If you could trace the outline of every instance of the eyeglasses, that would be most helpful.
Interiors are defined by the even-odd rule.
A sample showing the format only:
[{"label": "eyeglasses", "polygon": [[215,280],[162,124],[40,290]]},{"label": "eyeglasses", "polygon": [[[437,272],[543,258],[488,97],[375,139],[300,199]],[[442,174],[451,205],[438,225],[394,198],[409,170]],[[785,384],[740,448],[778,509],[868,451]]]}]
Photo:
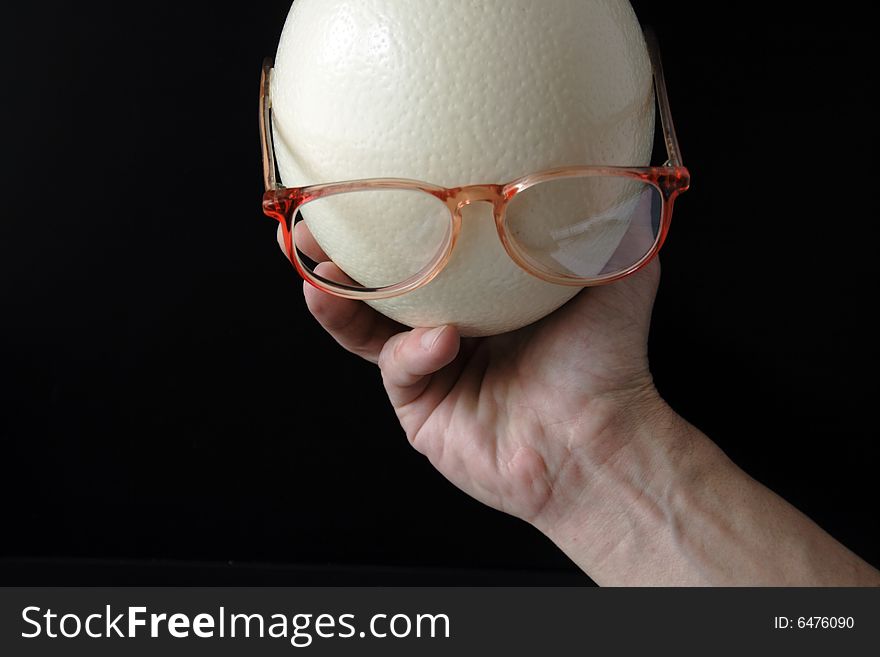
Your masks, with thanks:
[{"label": "eyeglasses", "polygon": [[[654,85],[668,158],[662,166],[572,166],[540,171],[503,184],[484,184],[445,188],[416,180],[380,178],[292,187],[279,186],[272,139],[269,84],[273,61],[264,59],[260,87],[260,128],[265,189],[262,204],[265,215],[280,221],[286,254],[301,276],[318,289],[345,298],[370,300],[390,298],[417,289],[435,278],[449,262],[461,231],[462,209],[473,202],[492,204],[497,232],[505,251],[521,269],[545,281],[561,285],[590,286],[609,283],[637,272],[656,256],[668,233],[675,198],[690,187],[690,174],[683,165],[671,116],[657,41],[652,31],[644,30],[654,74]],[[356,253],[343,248],[327,253],[339,272],[322,276],[296,243],[294,226],[304,219],[315,236],[332,235],[335,242],[382,254],[381,266],[364,267]]]}]

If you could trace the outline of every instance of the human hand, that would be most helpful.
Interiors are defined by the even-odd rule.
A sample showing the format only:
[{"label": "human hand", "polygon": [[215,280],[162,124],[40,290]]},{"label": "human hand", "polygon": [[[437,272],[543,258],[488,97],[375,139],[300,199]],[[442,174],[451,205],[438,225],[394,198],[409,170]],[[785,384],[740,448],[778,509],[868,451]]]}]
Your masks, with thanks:
[{"label": "human hand", "polygon": [[[598,583],[617,585],[879,585],[880,573],[830,536],[808,518],[734,465],[709,439],[668,407],[654,388],[648,366],[647,341],[652,308],[659,280],[659,264],[655,261],[635,274],[609,285],[585,289],[563,307],[538,322],[511,333],[481,339],[461,339],[453,327],[407,329],[359,302],[330,296],[304,283],[305,302],[316,319],[346,349],[378,365],[388,396],[412,445],[454,484],[481,502],[530,522],[547,535]],[[301,223],[296,225],[298,247],[319,264],[316,271],[332,279],[341,275]]]},{"label": "human hand", "polygon": [[[485,338],[460,338],[453,326],[409,329],[377,313],[366,304],[329,295],[304,283],[305,302],[316,319],[344,348],[379,365],[389,399],[411,444],[456,486],[486,504],[540,526],[549,524],[573,508],[591,464],[608,461],[626,439],[626,432],[616,429],[634,422],[660,404],[648,369],[647,342],[651,313],[659,277],[659,265],[655,262],[636,274],[614,284],[586,289],[563,307],[537,323],[507,334]],[[332,278],[340,274],[312,239],[303,223],[296,225],[298,246],[319,264],[317,272]]]}]

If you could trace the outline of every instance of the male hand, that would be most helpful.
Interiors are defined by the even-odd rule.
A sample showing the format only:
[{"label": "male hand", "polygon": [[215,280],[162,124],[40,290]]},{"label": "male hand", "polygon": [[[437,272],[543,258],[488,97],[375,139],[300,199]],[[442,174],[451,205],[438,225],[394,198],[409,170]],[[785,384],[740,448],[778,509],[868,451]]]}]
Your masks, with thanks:
[{"label": "male hand", "polygon": [[[638,272],[612,284],[585,289],[563,307],[538,322],[514,332],[487,338],[461,340],[453,326],[409,329],[377,313],[364,303],[330,296],[304,283],[304,294],[311,313],[344,348],[378,365],[390,400],[412,445],[455,485],[482,502],[532,523],[549,537],[598,583],[617,585],[879,585],[880,573],[822,530],[807,517],[735,466],[708,438],[672,411],[655,390],[648,367],[647,342],[651,313],[659,279],[657,260]],[[336,280],[342,273],[328,260],[302,223],[296,225],[298,247],[319,264],[316,271]]]},{"label": "male hand", "polygon": [[[647,343],[652,306],[660,274],[656,261],[638,273],[613,284],[585,289],[565,306],[535,324],[507,334],[485,338],[460,338],[453,326],[408,329],[359,302],[326,294],[305,283],[304,294],[311,313],[341,346],[379,366],[387,394],[412,445],[457,487],[492,507],[539,525],[567,512],[579,494],[590,463],[610,460],[627,437],[620,428],[637,422],[662,405],[648,370]],[[296,225],[298,246],[319,264],[316,272],[333,279],[340,275],[301,222]]]}]

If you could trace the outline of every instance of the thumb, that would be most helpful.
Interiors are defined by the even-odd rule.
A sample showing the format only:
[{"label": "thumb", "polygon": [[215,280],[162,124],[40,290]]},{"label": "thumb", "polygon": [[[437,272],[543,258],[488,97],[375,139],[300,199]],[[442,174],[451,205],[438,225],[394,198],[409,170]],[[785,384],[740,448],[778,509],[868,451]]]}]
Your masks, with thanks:
[{"label": "thumb", "polygon": [[434,328],[418,328],[392,336],[385,344],[380,353],[378,362],[388,395],[395,409],[399,410],[414,401],[425,391],[431,380],[432,375],[452,362],[457,356],[460,345],[460,338],[454,327],[447,325]]}]

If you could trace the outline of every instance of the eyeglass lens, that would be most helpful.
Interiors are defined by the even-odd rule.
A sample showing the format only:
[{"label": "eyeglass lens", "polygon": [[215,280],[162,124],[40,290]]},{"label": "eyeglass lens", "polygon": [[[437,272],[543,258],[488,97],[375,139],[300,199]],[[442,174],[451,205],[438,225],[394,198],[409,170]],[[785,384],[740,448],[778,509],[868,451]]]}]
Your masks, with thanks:
[{"label": "eyeglass lens", "polygon": [[448,207],[437,198],[425,192],[393,189],[377,189],[342,193],[313,200],[303,206],[298,219],[305,220],[312,235],[324,249],[339,271],[329,271],[323,276],[335,282],[367,288],[381,288],[404,282],[428,269],[443,252],[451,233],[452,221]]},{"label": "eyeglass lens", "polygon": [[588,279],[621,273],[639,262],[654,246],[659,233],[663,202],[660,192],[653,186],[640,180],[616,176],[583,176],[547,180],[523,190],[510,201],[506,215],[506,230],[519,251],[538,269],[553,275]]}]

